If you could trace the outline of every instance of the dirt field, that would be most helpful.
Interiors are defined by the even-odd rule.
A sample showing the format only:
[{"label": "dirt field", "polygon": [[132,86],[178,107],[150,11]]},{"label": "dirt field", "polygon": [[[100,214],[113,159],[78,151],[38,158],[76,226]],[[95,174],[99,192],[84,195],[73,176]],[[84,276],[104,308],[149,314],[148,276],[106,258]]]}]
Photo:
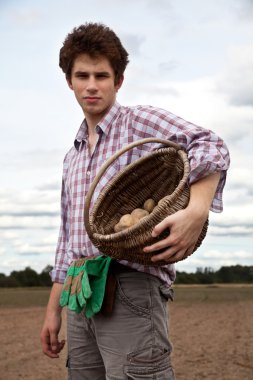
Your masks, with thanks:
[{"label": "dirt field", "polygon": [[[176,380],[253,380],[253,287],[179,287],[176,291],[176,298],[174,303],[170,303],[170,322],[171,338],[173,345],[173,364],[176,374]],[[5,291],[0,290],[0,331],[1,335],[0,374],[0,380],[14,380],[18,379],[35,380],[66,380],[65,359],[65,351],[61,358],[52,360],[45,357],[41,352],[39,340],[39,334],[45,311],[44,305],[48,295],[48,290]],[[41,303],[44,306],[33,306]]]}]

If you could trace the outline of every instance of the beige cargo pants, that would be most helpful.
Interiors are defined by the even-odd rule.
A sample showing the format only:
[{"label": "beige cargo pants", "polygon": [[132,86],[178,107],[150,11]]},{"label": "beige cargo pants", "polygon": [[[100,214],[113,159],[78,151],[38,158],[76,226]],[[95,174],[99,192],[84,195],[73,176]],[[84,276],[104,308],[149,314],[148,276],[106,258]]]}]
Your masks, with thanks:
[{"label": "beige cargo pants", "polygon": [[113,312],[110,316],[97,315],[88,320],[83,313],[79,314],[69,311],[67,327],[68,333],[68,356],[67,363],[69,380],[124,380],[131,379],[174,380],[174,375],[170,361],[171,345],[168,339],[168,313],[167,302],[172,296],[172,291],[162,284],[160,280],[152,275],[138,272],[116,273],[117,289]]}]

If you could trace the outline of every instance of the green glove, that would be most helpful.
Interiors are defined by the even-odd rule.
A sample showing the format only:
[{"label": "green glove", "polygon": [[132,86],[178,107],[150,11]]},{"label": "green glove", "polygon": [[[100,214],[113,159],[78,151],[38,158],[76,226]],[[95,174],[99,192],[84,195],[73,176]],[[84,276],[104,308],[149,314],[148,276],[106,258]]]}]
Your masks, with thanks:
[{"label": "green glove", "polygon": [[90,285],[92,290],[92,296],[87,300],[86,309],[86,315],[88,319],[101,310],[104,297],[106,282],[109,268],[111,260],[111,258],[103,256],[99,259],[97,258],[88,262],[86,269],[88,273]]},{"label": "green glove", "polygon": [[69,268],[60,299],[60,306],[68,306],[70,310],[80,313],[85,308],[86,316],[89,318],[100,311],[103,301],[108,271],[110,266],[111,258],[104,256],[99,256],[95,257],[88,257],[79,259],[73,262]]}]

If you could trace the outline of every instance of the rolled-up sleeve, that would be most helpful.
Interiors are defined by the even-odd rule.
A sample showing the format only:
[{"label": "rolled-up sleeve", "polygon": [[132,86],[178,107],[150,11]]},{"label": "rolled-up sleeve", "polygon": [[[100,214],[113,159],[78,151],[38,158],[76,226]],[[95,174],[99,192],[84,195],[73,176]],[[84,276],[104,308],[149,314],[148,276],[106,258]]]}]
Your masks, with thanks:
[{"label": "rolled-up sleeve", "polygon": [[225,185],[227,172],[230,162],[230,158],[228,149],[224,141],[216,134],[209,130],[204,130],[195,137],[186,149],[188,154],[191,170],[189,177],[189,185],[212,173],[219,172],[221,175],[210,209],[215,212],[221,212],[223,209],[223,203],[222,199],[223,189]]}]

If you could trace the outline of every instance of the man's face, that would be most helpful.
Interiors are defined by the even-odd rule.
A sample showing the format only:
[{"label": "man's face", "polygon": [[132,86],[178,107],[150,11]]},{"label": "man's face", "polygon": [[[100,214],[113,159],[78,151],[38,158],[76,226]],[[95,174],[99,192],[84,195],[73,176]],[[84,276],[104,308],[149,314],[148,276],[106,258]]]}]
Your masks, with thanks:
[{"label": "man's face", "polygon": [[123,81],[123,77],[115,86],[115,77],[114,72],[108,60],[104,57],[93,58],[86,54],[81,54],[75,59],[71,74],[71,78],[68,82],[69,86],[74,92],[75,96],[83,111],[88,121],[98,123],[109,110],[115,102],[117,92]]}]

